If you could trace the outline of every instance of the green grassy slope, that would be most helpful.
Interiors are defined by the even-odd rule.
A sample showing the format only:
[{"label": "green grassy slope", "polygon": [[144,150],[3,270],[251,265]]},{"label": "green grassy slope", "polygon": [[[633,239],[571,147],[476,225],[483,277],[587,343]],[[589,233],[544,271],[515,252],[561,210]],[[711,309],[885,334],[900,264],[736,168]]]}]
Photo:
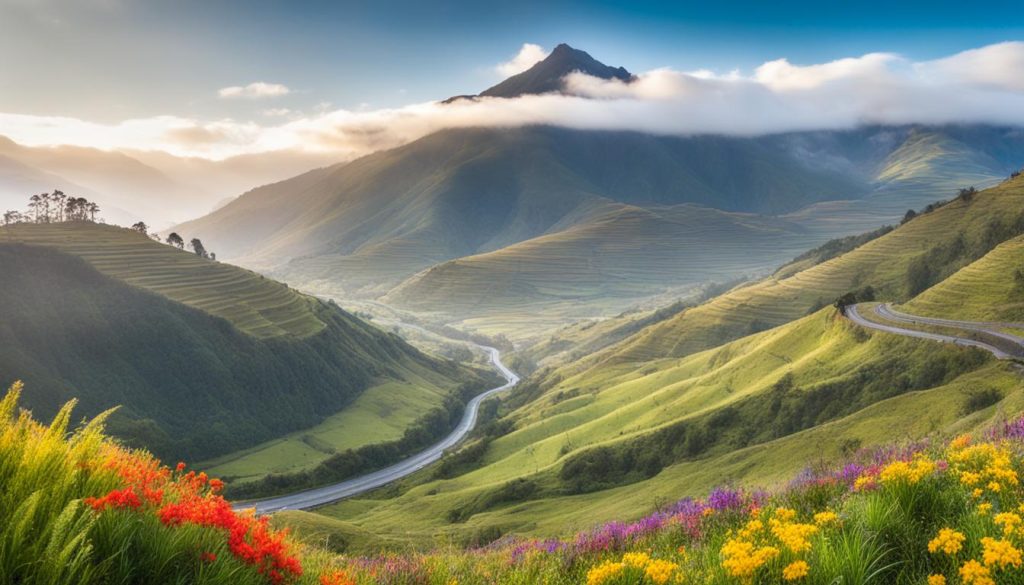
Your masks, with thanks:
[{"label": "green grassy slope", "polygon": [[963,268],[947,279],[929,289],[905,305],[907,311],[926,316],[964,320],[1024,322],[1024,237],[1018,237],[1003,243],[979,260]]},{"label": "green grassy slope", "polygon": [[[809,437],[824,438],[825,452],[837,452],[848,439],[866,444],[922,434],[958,423],[967,391],[990,386],[1019,402],[1020,380],[1012,370],[980,354],[890,335],[864,333],[827,309],[793,323],[681,359],[657,359],[640,368],[630,365],[612,366],[563,380],[509,415],[516,425],[512,432],[495,438],[475,465],[451,479],[426,481],[391,499],[348,501],[321,512],[385,534],[406,534],[421,538],[440,529],[457,536],[491,527],[546,535],[610,518],[648,511],[661,495],[696,493],[727,480],[745,483],[763,483],[787,475],[807,462],[807,454],[820,446]],[[636,456],[655,467],[636,469],[609,461],[606,471],[591,467],[564,477],[564,465],[601,447],[617,451],[659,435],[671,436],[663,446],[647,445]],[[534,491],[503,501],[500,497],[517,478],[526,478]],[[569,495],[579,477],[612,487],[581,495]],[[703,446],[689,454],[692,430],[704,426],[715,431]],[[470,512],[460,523],[450,523],[452,510]]]},{"label": "green grassy slope", "polygon": [[278,282],[230,264],[214,262],[201,258],[192,253],[159,243],[140,233],[122,228],[80,222],[45,224],[20,224],[0,229],[0,242],[15,242],[52,247],[81,257],[105,274],[230,321],[241,330],[260,338],[267,338],[281,335],[306,336],[321,331],[325,325],[315,314],[311,299]]},{"label": "green grassy slope", "polygon": [[[473,373],[450,362],[427,357],[398,338],[363,322],[333,306],[288,290],[285,286],[226,265],[216,267],[219,274],[237,273],[241,276],[211,283],[213,290],[226,291],[223,282],[250,283],[236,300],[224,291],[219,302],[225,307],[283,294],[302,307],[301,319],[282,319],[282,325],[304,322],[320,324],[317,333],[256,337],[240,330],[231,321],[171,299],[182,291],[173,287],[166,297],[100,272],[91,262],[114,262],[136,282],[149,282],[146,272],[163,282],[174,275],[207,303],[213,299],[202,278],[189,273],[191,262],[215,263],[169,249],[170,257],[184,262],[163,267],[158,244],[140,240],[138,247],[109,244],[116,239],[129,243],[136,238],[114,228],[86,225],[68,226],[75,239],[48,240],[64,226],[18,226],[19,237],[44,245],[7,244],[0,236],[0,269],[5,277],[0,289],[0,380],[22,379],[34,386],[24,402],[41,416],[49,416],[71,396],[80,397],[84,413],[91,415],[116,405],[123,406],[110,424],[117,435],[170,457],[204,458],[242,449],[319,424],[352,404],[367,388],[398,389],[413,385],[426,394],[393,421],[399,426],[421,408],[423,415],[464,382],[484,383]],[[346,424],[335,420],[329,439],[345,444]],[[383,426],[389,415],[358,407]],[[87,245],[89,233],[96,237],[96,247]],[[366,429],[352,425],[353,436]]]},{"label": "green grassy slope", "polygon": [[691,286],[710,281],[726,281],[743,274],[755,273],[788,259],[804,248],[805,234],[799,226],[765,216],[729,213],[690,205],[650,208],[610,204],[571,227],[483,254],[470,256],[440,264],[408,280],[384,297],[385,302],[414,310],[448,312],[460,317],[498,312],[535,312],[539,304],[569,301],[578,303],[599,302],[603,308],[614,298],[622,309],[634,300],[662,293],[670,287]]},{"label": "green grassy slope", "polygon": [[908,271],[911,265],[923,258],[934,258],[933,272],[927,277],[936,282],[983,254],[1000,241],[1015,234],[1024,199],[1024,179],[1017,178],[982,192],[969,202],[954,201],[931,213],[920,216],[893,231],[841,256],[781,278],[773,277],[734,290],[637,334],[594,358],[590,364],[610,358],[622,361],[639,362],[666,356],[683,356],[762,329],[791,321],[849,291],[870,285],[886,298],[903,299],[910,297]]}]

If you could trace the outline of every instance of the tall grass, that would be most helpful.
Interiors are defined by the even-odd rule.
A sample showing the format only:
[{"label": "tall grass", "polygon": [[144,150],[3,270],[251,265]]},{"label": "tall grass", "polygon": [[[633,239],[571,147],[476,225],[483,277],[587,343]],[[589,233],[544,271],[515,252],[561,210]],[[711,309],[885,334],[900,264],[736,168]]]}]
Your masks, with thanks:
[{"label": "tall grass", "polygon": [[212,584],[319,583],[318,572],[327,556],[310,550],[300,562],[301,549],[282,532],[271,529],[265,520],[232,512],[229,504],[218,495],[220,482],[184,470],[183,463],[172,471],[144,452],[124,449],[103,435],[102,426],[107,413],[72,429],[72,402],[63,407],[48,427],[34,421],[28,412],[16,409],[23,386],[15,383],[0,403],[0,583],[54,585],[196,583]]}]

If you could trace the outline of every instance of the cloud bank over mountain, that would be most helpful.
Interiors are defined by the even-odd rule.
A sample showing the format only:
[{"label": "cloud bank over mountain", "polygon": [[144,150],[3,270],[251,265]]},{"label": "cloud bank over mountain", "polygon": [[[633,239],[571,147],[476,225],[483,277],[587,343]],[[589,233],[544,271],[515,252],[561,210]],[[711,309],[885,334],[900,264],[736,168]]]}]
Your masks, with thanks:
[{"label": "cloud bank over mountain", "polygon": [[[666,68],[640,73],[633,82],[600,79],[577,73],[564,78],[567,94],[529,95],[512,99],[482,98],[449,103],[431,102],[384,109],[337,109],[312,113],[292,112],[284,122],[225,119],[209,121],[177,116],[164,116],[103,124],[69,118],[0,113],[0,132],[26,145],[73,144],[103,148],[159,149],[173,154],[213,158],[283,149],[303,149],[336,154],[339,159],[352,158],[376,150],[397,146],[443,128],[548,124],[581,129],[628,130],[667,134],[718,133],[732,135],[750,135],[799,130],[848,128],[863,124],[899,124],[984,123],[1024,125],[1024,41],[995,44],[930,61],[914,61],[892,53],[875,53],[818,64],[801,65],[782,59],[766,62],[751,72],[680,71]],[[546,55],[542,47],[526,44],[513,59],[498,66],[503,72],[521,70]]]}]

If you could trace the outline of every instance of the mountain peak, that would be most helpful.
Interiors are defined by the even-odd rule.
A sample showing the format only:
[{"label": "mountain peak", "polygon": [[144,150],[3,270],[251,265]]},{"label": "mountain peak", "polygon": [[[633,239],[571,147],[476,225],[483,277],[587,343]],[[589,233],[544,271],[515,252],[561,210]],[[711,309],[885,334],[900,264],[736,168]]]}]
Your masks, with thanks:
[{"label": "mountain peak", "polygon": [[626,82],[632,81],[635,77],[623,67],[612,67],[599,62],[586,52],[562,43],[555,47],[548,56],[525,71],[510,77],[475,96],[458,96],[444,101],[448,103],[461,98],[486,97],[496,97],[511,98],[526,95],[537,95],[549,93],[565,93],[563,78],[573,72],[579,72],[604,79],[619,79]]}]

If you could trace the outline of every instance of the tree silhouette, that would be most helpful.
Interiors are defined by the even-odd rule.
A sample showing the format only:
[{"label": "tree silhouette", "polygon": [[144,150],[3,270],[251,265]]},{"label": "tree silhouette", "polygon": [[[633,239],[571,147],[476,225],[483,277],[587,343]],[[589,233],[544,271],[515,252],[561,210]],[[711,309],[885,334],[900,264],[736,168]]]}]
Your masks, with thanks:
[{"label": "tree silhouette", "polygon": [[170,233],[166,240],[167,244],[178,247],[179,249],[183,249],[184,245],[184,241],[182,237],[175,232]]},{"label": "tree silhouette", "polygon": [[196,255],[204,258],[208,257],[207,251],[199,238],[194,238],[190,241],[190,245]]},{"label": "tree silhouette", "polygon": [[142,221],[139,221],[132,225],[131,228],[132,229],[145,235],[148,234],[149,226]]}]

